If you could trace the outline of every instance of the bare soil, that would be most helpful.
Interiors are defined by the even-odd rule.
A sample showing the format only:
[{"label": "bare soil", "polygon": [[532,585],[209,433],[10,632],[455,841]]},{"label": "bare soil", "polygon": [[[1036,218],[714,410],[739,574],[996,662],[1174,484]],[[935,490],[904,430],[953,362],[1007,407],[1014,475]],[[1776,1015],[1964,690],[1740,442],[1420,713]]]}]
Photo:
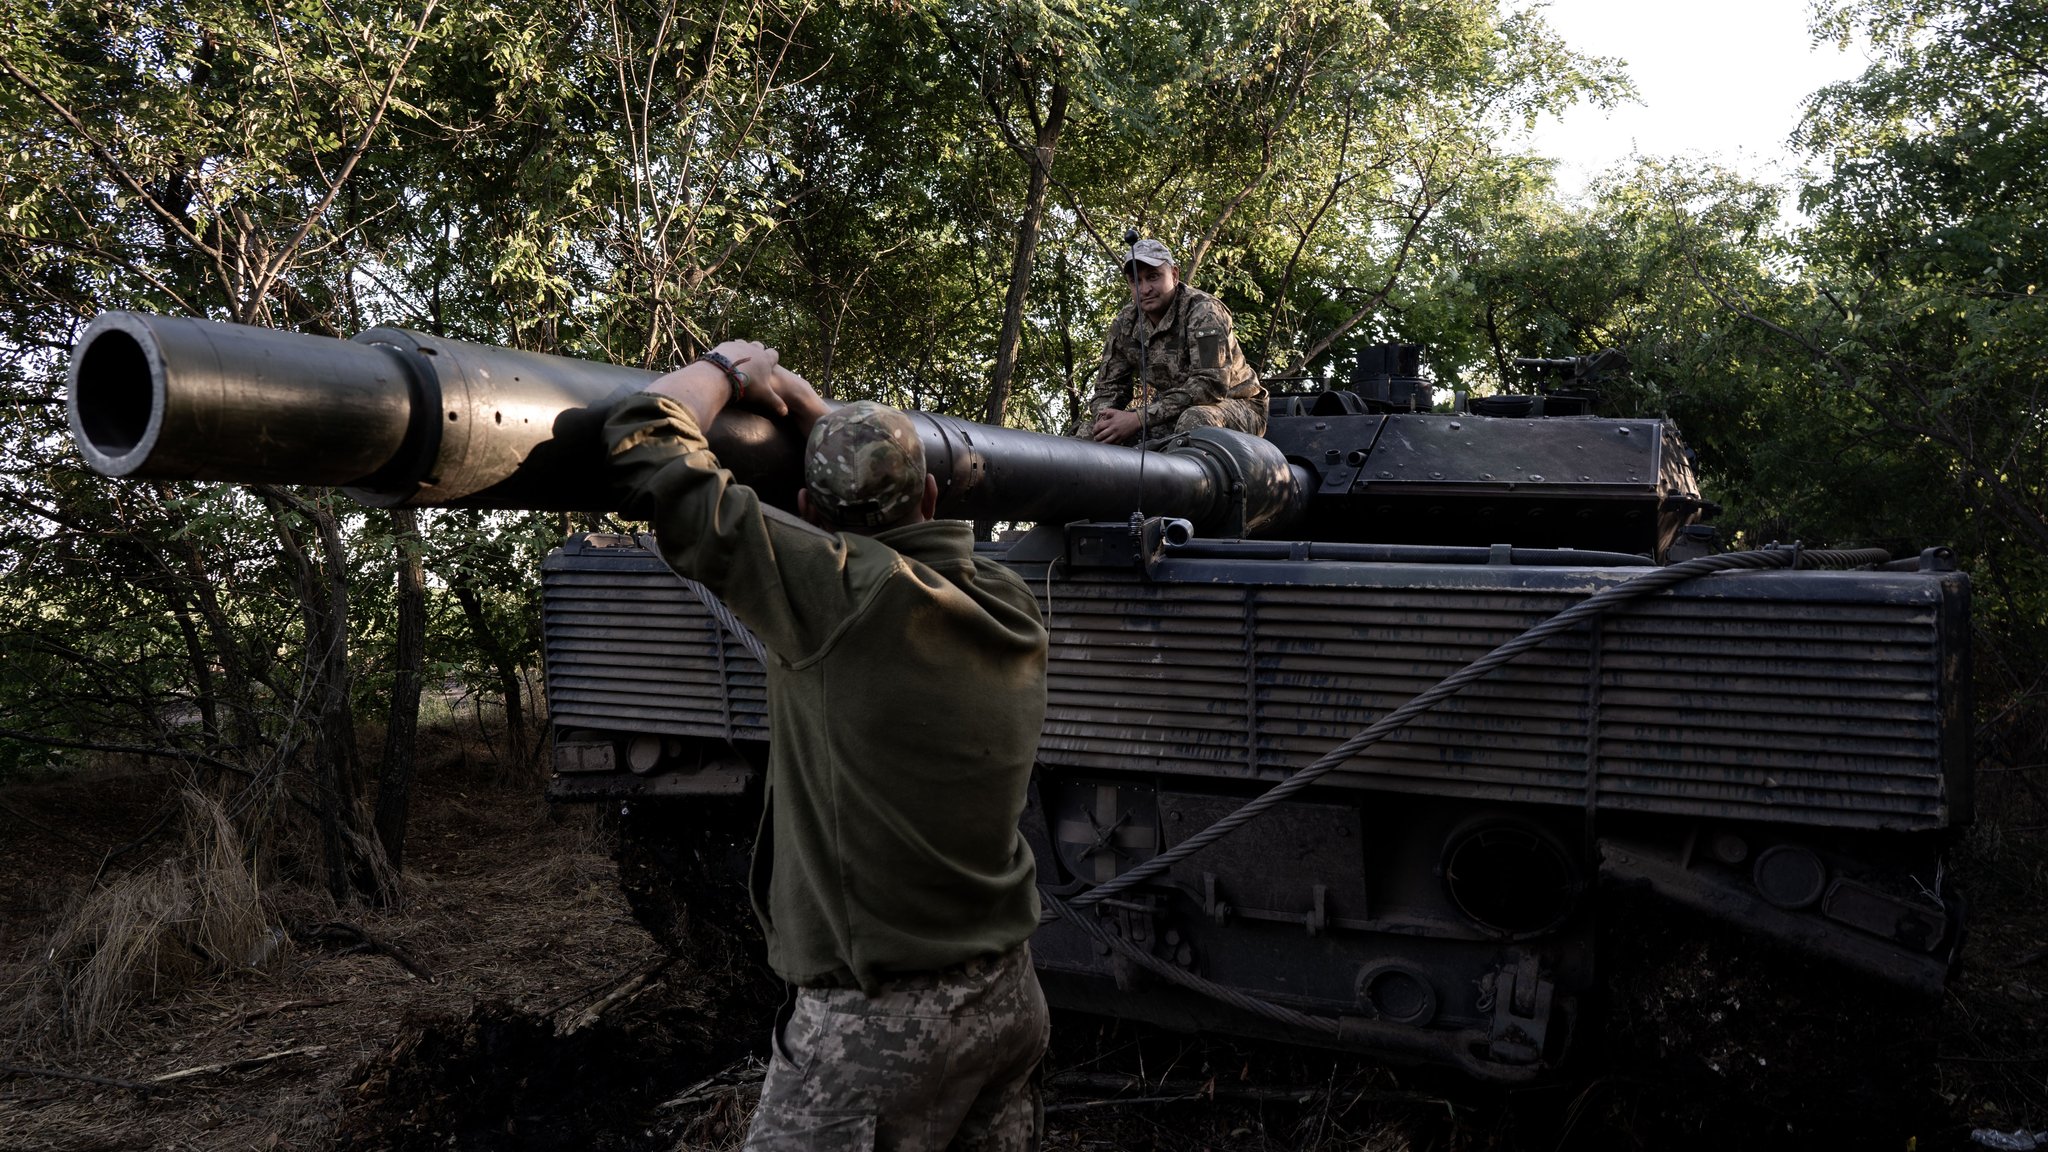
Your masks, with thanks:
[{"label": "bare soil", "polygon": [[[622,899],[608,831],[591,811],[549,811],[533,787],[488,783],[451,768],[422,781],[415,808],[404,906],[335,909],[321,892],[275,883],[267,896],[281,917],[305,924],[342,921],[403,954],[432,976],[422,980],[388,951],[348,950],[349,936],[289,944],[267,971],[235,973],[157,998],[129,1017],[114,1038],[75,1048],[12,1028],[0,1035],[0,1152],[111,1152],[116,1149],[724,1149],[738,1146],[757,1088],[774,990],[744,958],[668,960]],[[2039,833],[1981,829],[1961,854],[1960,883],[1974,900],[1966,962],[1943,1002],[1926,1005],[1658,908],[1623,903],[1602,924],[1611,989],[1580,1066],[1554,1086],[1492,1093],[1445,1076],[1299,1048],[1180,1036],[1084,1016],[1058,1015],[1047,1069],[1049,1146],[1058,1149],[1363,1149],[1964,1148],[1972,1128],[2048,1129],[2048,861]],[[170,799],[160,776],[138,773],[0,789],[0,1020],[56,915],[98,873],[106,852],[149,831]]]}]

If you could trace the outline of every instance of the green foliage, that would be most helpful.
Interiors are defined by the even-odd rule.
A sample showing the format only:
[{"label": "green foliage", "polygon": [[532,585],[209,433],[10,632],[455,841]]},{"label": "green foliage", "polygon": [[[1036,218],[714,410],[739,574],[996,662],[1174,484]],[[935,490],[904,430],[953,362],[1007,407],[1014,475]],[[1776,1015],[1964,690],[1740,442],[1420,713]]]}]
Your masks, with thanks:
[{"label": "green foliage", "polygon": [[[1267,373],[1339,377],[1360,345],[1398,338],[1429,343],[1440,382],[1480,390],[1525,387],[1512,358],[1624,349],[1635,371],[1608,386],[1607,409],[1676,416],[1743,537],[1964,547],[2012,635],[2039,628],[2048,592],[2042,369],[2042,86],[2048,15],[2017,0],[1860,0],[1823,9],[1817,34],[1867,38],[1878,58],[1866,75],[1815,95],[1800,140],[1823,170],[1800,199],[1810,223],[1779,219],[1781,191],[1708,166],[1643,161],[1563,204],[1540,159],[1500,151],[1501,128],[1571,104],[1628,97],[1619,63],[1573,53],[1530,7],[1483,0],[1241,0],[1194,6],[1149,0],[754,0],[243,4],[228,0],[0,0],[0,559],[0,731],[0,764],[42,764],[52,743],[133,746],[259,774],[304,753],[312,671],[307,591],[289,557],[321,552],[308,509],[335,508],[344,555],[354,702],[374,708],[392,683],[395,559],[389,519],[324,495],[105,482],[78,467],[61,416],[63,353],[86,318],[109,307],[187,313],[342,335],[380,324],[661,368],[734,333],[770,340],[829,393],[978,416],[988,407],[1007,300],[1022,336],[1005,418],[1041,430],[1065,426],[1088,388],[1102,326],[1124,299],[1115,246],[1131,223],[1173,245],[1191,279],[1226,298],[1246,347]],[[550,517],[429,515],[429,684],[449,673],[503,692],[507,668],[538,661],[537,563],[560,530]],[[1021,301],[1008,289],[1026,225],[1039,230]]]},{"label": "green foliage", "polygon": [[[488,0],[250,6],[231,0],[0,0],[0,145],[0,384],[9,402],[0,490],[1,591],[10,623],[0,647],[0,724],[13,760],[40,763],[52,745],[125,746],[270,780],[312,746],[348,760],[346,741],[316,735],[337,706],[328,680],[368,711],[394,684],[395,555],[389,519],[323,495],[105,482],[77,466],[59,410],[63,355],[84,319],[111,307],[190,314],[339,335],[387,322],[476,340],[661,367],[733,332],[772,340],[830,392],[977,415],[986,407],[1009,267],[1046,116],[1065,118],[1047,157],[1043,239],[1021,306],[1022,354],[1008,415],[1044,429],[1064,424],[1087,386],[1102,323],[1121,301],[1112,246],[1127,221],[1170,240],[1196,276],[1226,293],[1269,362],[1322,362],[1378,331],[1373,315],[1442,205],[1495,162],[1488,141],[1498,120],[1622,91],[1611,63],[1574,57],[1530,14],[1503,15],[1484,1],[1244,0],[1218,6],[1066,0],[818,4],[805,0],[558,0],[515,8]],[[429,515],[429,683],[448,671],[503,691],[538,660],[537,563],[558,529],[544,516]],[[335,612],[347,612],[348,662],[338,669],[309,647]],[[322,508],[338,516],[331,545],[318,531]]]},{"label": "green foliage", "polygon": [[[1817,437],[1843,452],[1845,476],[1865,491],[1887,490],[1916,542],[1954,542],[1980,577],[1991,675],[1982,688],[2001,716],[2017,707],[2039,712],[2048,635],[2048,328],[2048,101],[2040,62],[2048,52],[2048,10],[2023,0],[1868,0],[1827,9],[1820,28],[1841,36],[1860,28],[1876,54],[1863,76],[1816,93],[1799,139],[1828,169],[1802,196],[1815,222],[1806,246],[1811,267],[1798,292],[1757,304],[1758,324],[1775,327],[1805,359],[1792,395],[1839,413]],[[1856,521],[1859,509],[1808,499],[1796,507]]]},{"label": "green foliage", "polygon": [[1809,383],[1845,410],[1877,469],[1894,460],[1951,493],[1945,528],[2038,573],[2048,564],[2048,430],[2042,422],[2048,324],[2041,291],[2048,282],[2048,97],[2038,64],[2048,46],[2048,12],[2030,3],[1887,1],[1831,9],[1823,28],[1862,27],[1879,56],[1863,76],[1815,95],[1800,140],[1830,168],[1802,197],[1816,222],[1807,239],[1809,269],[1799,292],[1774,301],[1759,322],[1775,322],[1810,360]]},{"label": "green foliage", "polygon": [[1599,180],[1581,204],[1560,204],[1540,166],[1508,163],[1459,189],[1419,260],[1419,275],[1395,296],[1397,333],[1428,344],[1440,382],[1481,392],[1526,390],[1528,383],[1513,361],[1518,356],[1570,356],[1614,347],[1629,355],[1632,377],[1608,383],[1601,407],[1616,414],[1659,413],[1678,416],[1691,429],[1693,415],[1709,419],[1730,366],[1724,334],[1731,324],[1709,284],[1755,290],[1790,251],[1776,216],[1777,190],[1712,167],[1644,161]]}]

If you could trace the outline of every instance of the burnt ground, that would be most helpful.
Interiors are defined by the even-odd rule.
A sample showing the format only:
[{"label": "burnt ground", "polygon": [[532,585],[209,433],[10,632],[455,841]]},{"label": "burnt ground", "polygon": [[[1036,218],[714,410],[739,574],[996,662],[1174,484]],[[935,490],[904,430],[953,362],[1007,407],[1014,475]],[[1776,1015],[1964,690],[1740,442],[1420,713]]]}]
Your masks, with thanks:
[{"label": "burnt ground", "polygon": [[[36,1039],[4,1012],[50,922],[94,875],[106,850],[144,833],[162,812],[166,782],[147,774],[0,788],[0,1066],[0,1096],[0,1152],[110,1152],[117,1149],[723,1149],[737,1147],[754,1095],[774,993],[742,962],[695,957],[669,964],[621,898],[606,832],[588,812],[549,812],[531,788],[488,783],[449,765],[424,782],[415,809],[405,906],[334,909],[319,892],[275,883],[266,898],[284,919],[348,921],[430,973],[422,980],[389,952],[346,950],[347,939],[288,944],[267,970],[219,977],[147,1002],[107,1037],[80,1047]],[[1574,1074],[1551,1086],[1503,1094],[1443,1076],[1289,1047],[1180,1036],[1083,1016],[1057,1015],[1048,1075],[1049,1146],[1058,1149],[1367,1149],[1968,1148],[1971,1127],[2048,1129],[2048,858],[2036,829],[1980,829],[1962,856],[1959,881],[1974,903],[1966,964],[1942,1002],[1928,1005],[1650,905],[1620,904],[1605,919],[1611,991]],[[193,1073],[143,1091],[141,1081],[190,1068]]]}]

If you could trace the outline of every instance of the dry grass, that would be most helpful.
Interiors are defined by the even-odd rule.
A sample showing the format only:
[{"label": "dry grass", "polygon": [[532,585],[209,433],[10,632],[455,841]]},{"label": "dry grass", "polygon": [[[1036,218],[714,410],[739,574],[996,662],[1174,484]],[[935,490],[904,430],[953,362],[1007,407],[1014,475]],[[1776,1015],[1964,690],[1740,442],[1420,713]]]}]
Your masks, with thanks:
[{"label": "dry grass", "polygon": [[[11,790],[5,799],[21,815],[0,811],[0,1064],[140,1082],[171,1072],[314,1048],[320,1052],[196,1076],[149,1094],[44,1074],[0,1072],[0,1150],[15,1152],[126,1148],[194,1152],[222,1149],[332,1148],[341,1119],[352,1110],[391,1111],[371,1079],[422,1026],[456,1029],[488,1003],[549,1023],[566,1004],[572,1016],[660,956],[624,906],[593,810],[550,811],[538,799],[539,786],[498,784],[492,753],[466,731],[425,733],[408,839],[403,903],[336,907],[317,877],[260,871],[257,891],[273,925],[346,921],[412,955],[434,975],[420,980],[386,953],[338,946],[281,945],[259,978],[237,969],[136,998],[110,1037],[74,1043],[47,1032],[32,1044],[12,1044],[21,991],[45,980],[49,947],[86,901],[65,893],[88,885],[107,846],[133,841],[177,795],[158,776],[79,788],[55,784]],[[545,1068],[505,1080],[487,1125],[464,1134],[462,1147],[512,1147],[507,1117],[518,1116],[520,1147],[580,1147],[619,1152],[623,1143],[526,1132],[529,1113],[555,1110],[626,1127],[612,1095],[622,1074],[640,1075],[641,1053],[670,1043],[597,1026],[577,1035],[572,1051],[597,1063],[605,1075],[577,1075],[576,1059],[548,1062],[552,1048],[528,1054]],[[656,1009],[667,1027],[702,1031],[704,990],[675,973],[617,1014],[643,1024]],[[475,1080],[433,1079],[430,1118],[497,1090],[508,1054],[493,1047],[473,1067]],[[273,826],[281,869],[310,864],[311,828]],[[177,843],[160,847],[193,884],[195,853]]]},{"label": "dry grass", "polygon": [[181,927],[193,919],[189,886],[176,862],[167,861],[152,870],[130,874],[88,894],[62,918],[32,972],[29,992],[21,1007],[21,1031],[33,1041],[62,1040],[77,1048],[112,1035],[121,1018],[137,1003],[188,985],[204,966],[184,942]]},{"label": "dry grass", "polygon": [[180,852],[151,866],[122,875],[77,898],[42,943],[25,977],[25,993],[12,1005],[12,1029],[25,1047],[63,1046],[76,1049],[113,1037],[134,1008],[183,989],[206,976],[267,965],[282,936],[268,922],[257,877],[245,859],[240,837],[219,805],[199,792],[184,792],[185,835]]},{"label": "dry grass", "polygon": [[188,790],[182,797],[186,814],[185,860],[189,866],[194,917],[187,940],[217,971],[238,967],[260,968],[267,962],[279,939],[266,915],[259,883],[231,821],[221,807],[200,793]]}]

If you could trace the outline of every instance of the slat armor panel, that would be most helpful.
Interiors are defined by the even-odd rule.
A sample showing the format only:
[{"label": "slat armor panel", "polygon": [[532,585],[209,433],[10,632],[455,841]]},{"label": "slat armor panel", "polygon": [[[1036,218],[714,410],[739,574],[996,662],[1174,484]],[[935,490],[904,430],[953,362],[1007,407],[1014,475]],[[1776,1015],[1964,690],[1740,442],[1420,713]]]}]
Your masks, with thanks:
[{"label": "slat armor panel", "polygon": [[[1934,829],[1966,816],[1967,798],[1948,794],[1960,718],[1962,580],[1914,573],[1717,574],[1623,610],[1521,657],[1359,756],[1329,779],[1330,784],[1492,801],[1890,829]],[[1628,578],[1628,570],[1247,561],[1166,562],[1149,578],[1117,569],[1084,569],[1046,584],[1043,567],[1022,566],[1052,626],[1048,714],[1039,756],[1050,767],[1271,780],[1304,766],[1422,690],[1598,588]],[[762,669],[646,550],[571,544],[546,564],[547,680],[556,725],[741,739],[766,738]]]}]

